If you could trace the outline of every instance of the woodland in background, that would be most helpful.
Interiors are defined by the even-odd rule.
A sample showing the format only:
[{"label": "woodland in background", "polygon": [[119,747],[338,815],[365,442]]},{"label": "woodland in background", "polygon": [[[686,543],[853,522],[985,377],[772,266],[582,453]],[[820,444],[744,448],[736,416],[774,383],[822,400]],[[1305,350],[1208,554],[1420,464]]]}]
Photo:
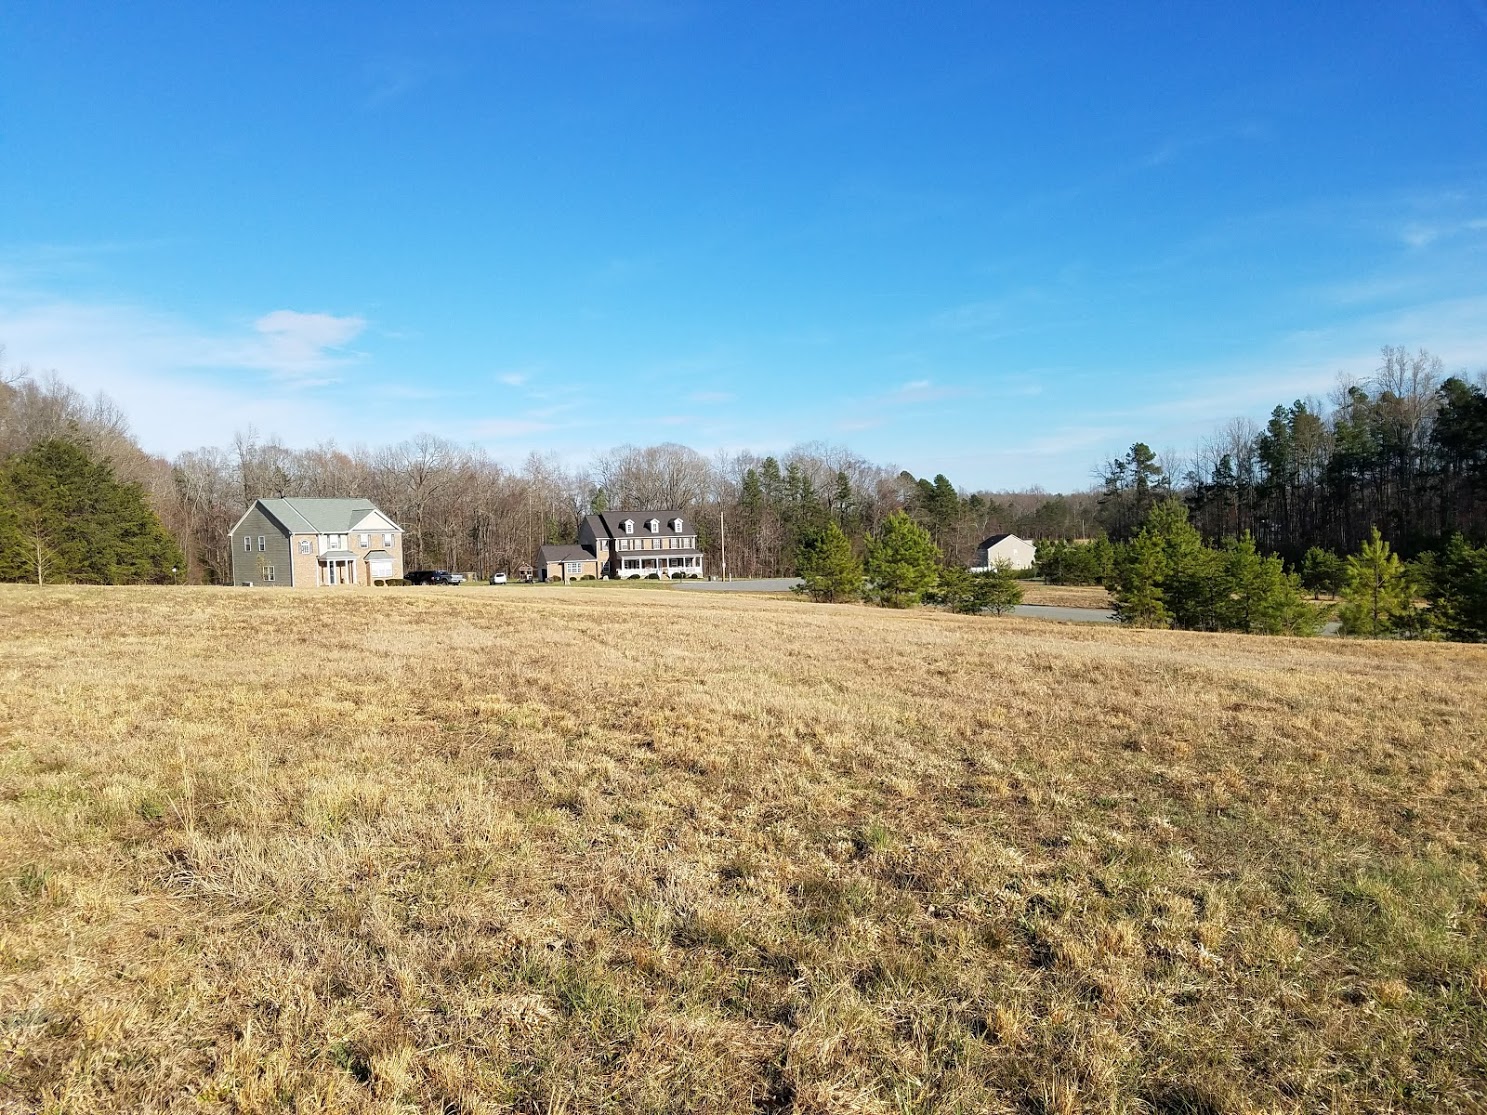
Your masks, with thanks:
[{"label": "woodland in background", "polygon": [[230,579],[229,529],[255,497],[365,495],[405,527],[406,565],[486,573],[515,570],[545,541],[572,542],[580,518],[592,510],[677,508],[695,517],[710,571],[720,571],[725,533],[729,573],[736,576],[793,575],[800,546],[833,522],[860,557],[889,515],[902,510],[927,530],[949,565],[969,565],[981,540],[1002,531],[1041,541],[1105,537],[1129,541],[1157,504],[1174,495],[1185,501],[1197,531],[1212,545],[1249,533],[1260,553],[1278,553],[1295,568],[1313,546],[1339,554],[1354,552],[1376,524],[1406,557],[1441,547],[1454,531],[1478,542],[1487,537],[1487,396],[1482,377],[1446,376],[1439,358],[1387,347],[1372,378],[1342,385],[1327,404],[1309,399],[1276,409],[1265,428],[1237,418],[1186,459],[1173,452],[1159,456],[1142,443],[1101,470],[1101,487],[1074,494],[965,492],[942,475],[929,479],[867,460],[845,448],[809,443],[776,457],[745,452],[707,457],[681,444],[615,448],[580,469],[535,452],[517,469],[495,461],[483,451],[425,434],[393,446],[292,448],[246,429],[227,447],[203,447],[167,460],[147,454],[132,440],[124,413],[106,397],[89,400],[55,377],[0,371],[0,463],[47,439],[70,439],[141,491],[186,556],[185,579],[215,583]]},{"label": "woodland in background", "polygon": [[722,532],[726,532],[728,571],[735,576],[793,575],[800,542],[834,521],[862,554],[866,539],[894,511],[907,511],[929,531],[949,561],[969,565],[982,538],[1008,531],[1031,537],[1077,537],[1095,528],[1095,494],[962,493],[943,475],[930,480],[868,461],[846,449],[817,443],[797,447],[779,457],[743,453],[709,458],[683,445],[624,446],[599,456],[587,468],[567,469],[556,456],[531,453],[519,469],[503,465],[481,450],[425,434],[390,447],[344,449],[332,443],[296,450],[248,429],[226,447],[203,447],[168,460],[145,453],[131,437],[124,413],[106,397],[88,399],[53,375],[35,376],[21,369],[0,377],[0,462],[46,439],[69,438],[112,467],[122,481],[137,484],[186,555],[186,579],[218,584],[231,580],[228,532],[255,497],[369,497],[405,529],[406,568],[445,568],[482,574],[515,570],[545,542],[572,542],[582,515],[607,508],[678,509],[695,517],[709,570],[721,570]]},{"label": "woodland in background", "polygon": [[1182,497],[1198,530],[1210,544],[1249,533],[1262,551],[1277,553],[1295,566],[1312,547],[1340,554],[1356,551],[1375,527],[1407,557],[1439,548],[1456,532],[1476,542],[1487,540],[1487,377],[1447,376],[1440,359],[1423,350],[1412,355],[1401,348],[1385,347],[1377,370],[1368,380],[1341,383],[1328,401],[1300,400],[1274,409],[1265,427],[1236,418],[1199,448],[1190,461],[1162,460],[1143,442],[1103,469],[1099,521],[1113,540],[1130,540],[1155,505],[1173,494]]}]

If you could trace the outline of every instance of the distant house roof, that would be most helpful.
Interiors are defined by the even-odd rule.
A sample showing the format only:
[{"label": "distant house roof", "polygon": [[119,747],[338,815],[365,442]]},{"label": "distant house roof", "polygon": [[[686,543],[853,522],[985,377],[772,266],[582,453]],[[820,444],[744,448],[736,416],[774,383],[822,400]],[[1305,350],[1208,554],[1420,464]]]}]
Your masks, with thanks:
[{"label": "distant house roof", "polygon": [[325,498],[293,497],[262,499],[255,502],[269,515],[290,533],[348,533],[369,514],[375,512],[387,521],[395,532],[402,530],[371,501],[363,498]]},{"label": "distant house roof", "polygon": [[[627,519],[633,521],[637,533],[648,533],[644,529],[646,523],[653,519],[658,520],[659,526],[658,535],[690,535],[696,533],[696,527],[680,511],[673,509],[607,511],[586,516],[586,523],[597,537],[617,538],[625,535],[623,524]],[[679,530],[674,524],[679,523]]]},{"label": "distant house roof", "polygon": [[596,556],[581,546],[572,544],[549,544],[542,545],[538,552],[538,561],[543,564],[556,561],[594,561]]},{"label": "distant house roof", "polygon": [[1017,536],[1010,533],[1001,533],[989,537],[980,544],[979,548],[983,550],[988,549],[1010,538],[1024,541]]}]

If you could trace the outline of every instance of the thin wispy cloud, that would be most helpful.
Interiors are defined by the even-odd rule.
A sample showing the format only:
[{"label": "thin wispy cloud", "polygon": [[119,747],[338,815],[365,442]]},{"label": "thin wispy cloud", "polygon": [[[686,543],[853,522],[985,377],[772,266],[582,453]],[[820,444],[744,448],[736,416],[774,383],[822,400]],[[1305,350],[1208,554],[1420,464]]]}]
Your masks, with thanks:
[{"label": "thin wispy cloud", "polygon": [[524,438],[548,432],[557,428],[554,423],[522,418],[502,418],[479,421],[470,426],[471,437],[486,439],[501,439]]},{"label": "thin wispy cloud", "polygon": [[909,381],[880,397],[882,402],[899,405],[928,403],[963,397],[973,393],[967,388],[959,386],[939,384],[928,378]]},{"label": "thin wispy cloud", "polygon": [[527,384],[531,378],[529,373],[523,372],[508,372],[497,375],[497,381],[507,386],[514,388],[519,388]]},{"label": "thin wispy cloud", "polygon": [[338,316],[326,313],[306,313],[290,310],[276,310],[259,318],[253,325],[262,343],[245,349],[236,361],[240,366],[261,368],[277,375],[290,378],[310,378],[322,383],[333,380],[329,373],[342,366],[360,359],[362,354],[350,351],[345,347],[365,330],[367,321],[359,316]]}]

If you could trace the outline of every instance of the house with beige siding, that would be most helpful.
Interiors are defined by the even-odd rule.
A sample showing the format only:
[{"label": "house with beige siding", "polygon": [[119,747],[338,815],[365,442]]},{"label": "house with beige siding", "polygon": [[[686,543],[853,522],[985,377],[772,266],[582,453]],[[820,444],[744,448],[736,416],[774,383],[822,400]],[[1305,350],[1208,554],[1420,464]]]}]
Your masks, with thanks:
[{"label": "house with beige siding", "polygon": [[536,572],[540,580],[571,580],[586,576],[622,579],[656,576],[662,578],[703,576],[703,557],[694,523],[675,510],[632,511],[592,513],[580,523],[577,544],[543,546],[537,555]]},{"label": "house with beige siding", "polygon": [[372,584],[374,580],[403,577],[402,529],[367,499],[303,498],[256,499],[231,530],[233,584],[275,587],[321,587]]},{"label": "house with beige siding", "polygon": [[978,548],[976,562],[971,571],[985,571],[1001,564],[1015,570],[1031,569],[1035,562],[1035,544],[1010,533],[1004,533],[991,536],[983,541]]}]

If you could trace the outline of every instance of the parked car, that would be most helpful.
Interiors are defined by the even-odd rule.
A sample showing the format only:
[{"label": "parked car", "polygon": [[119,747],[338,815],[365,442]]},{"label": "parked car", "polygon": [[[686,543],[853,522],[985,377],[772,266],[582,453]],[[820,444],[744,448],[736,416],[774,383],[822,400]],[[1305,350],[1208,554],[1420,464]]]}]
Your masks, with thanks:
[{"label": "parked car", "polygon": [[503,585],[507,583],[507,573],[496,573],[491,575],[490,582],[491,585]]},{"label": "parked car", "polygon": [[464,583],[465,579],[463,574],[455,572],[451,572],[447,574],[448,579],[446,583],[453,585],[458,585]]},{"label": "parked car", "polygon": [[443,570],[415,570],[405,574],[405,579],[409,585],[449,585],[458,583],[450,572]]}]

